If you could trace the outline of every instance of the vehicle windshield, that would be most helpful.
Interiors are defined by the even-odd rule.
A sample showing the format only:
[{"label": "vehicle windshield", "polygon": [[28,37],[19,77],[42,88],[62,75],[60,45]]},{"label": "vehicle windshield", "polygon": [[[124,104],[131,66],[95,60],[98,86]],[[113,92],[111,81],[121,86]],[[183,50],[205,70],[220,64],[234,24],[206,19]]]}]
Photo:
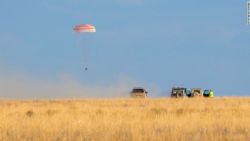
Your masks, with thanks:
[{"label": "vehicle windshield", "polygon": [[185,90],[179,89],[175,89],[174,88],[173,93],[181,93]]},{"label": "vehicle windshield", "polygon": [[133,89],[133,91],[131,92],[136,93],[144,93],[145,92],[144,89]]},{"label": "vehicle windshield", "polygon": [[191,91],[190,90],[186,90],[186,93],[187,95],[191,95]]},{"label": "vehicle windshield", "polygon": [[205,90],[204,93],[205,94],[207,94],[208,95],[210,91],[209,90]]},{"label": "vehicle windshield", "polygon": [[194,93],[200,93],[200,90],[194,90]]}]

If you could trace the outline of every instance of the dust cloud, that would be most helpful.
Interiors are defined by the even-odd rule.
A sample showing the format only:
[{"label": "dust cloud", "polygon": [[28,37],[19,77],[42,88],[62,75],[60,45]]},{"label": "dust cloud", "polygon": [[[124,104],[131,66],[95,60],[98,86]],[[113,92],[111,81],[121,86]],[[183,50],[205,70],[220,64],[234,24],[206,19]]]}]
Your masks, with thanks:
[{"label": "dust cloud", "polygon": [[79,81],[71,76],[65,75],[61,76],[58,80],[50,80],[49,78],[45,78],[41,76],[33,76],[28,74],[12,72],[5,70],[0,65],[0,99],[6,98],[9,99],[30,99],[65,98],[119,98],[128,97],[132,87],[136,86],[136,83],[128,79],[119,79],[115,82],[110,84],[100,86],[94,86],[80,83]]},{"label": "dust cloud", "polygon": [[77,78],[73,76],[67,74],[63,74],[55,78],[51,78],[51,76],[46,75],[30,74],[24,71],[19,70],[7,67],[0,62],[0,99],[47,99],[78,98],[125,98],[129,97],[129,94],[133,87],[144,87],[149,93],[149,97],[158,97],[162,95],[160,88],[156,85],[148,85],[144,83],[139,82],[130,77],[126,76],[121,76],[112,82],[108,82],[105,84],[87,84],[82,82]]}]

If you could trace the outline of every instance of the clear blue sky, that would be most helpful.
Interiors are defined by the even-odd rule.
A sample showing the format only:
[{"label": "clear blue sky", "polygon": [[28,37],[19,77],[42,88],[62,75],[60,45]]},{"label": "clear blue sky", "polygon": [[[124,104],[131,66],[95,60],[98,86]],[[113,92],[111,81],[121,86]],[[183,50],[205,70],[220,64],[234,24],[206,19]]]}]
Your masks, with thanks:
[{"label": "clear blue sky", "polygon": [[[34,79],[45,77],[53,80],[63,73],[73,76],[83,83],[95,86],[114,82],[118,79],[123,77],[131,79],[142,86],[149,87],[158,87],[163,93],[168,91],[173,85],[177,86],[213,88],[217,95],[245,95],[250,94],[250,89],[249,85],[250,77],[250,28],[247,24],[246,17],[246,0],[191,0],[187,1],[165,0],[107,0],[103,1],[97,0],[28,0],[22,1],[0,0],[0,64],[9,70],[28,74]],[[90,23],[96,25],[97,33],[88,37],[84,35],[84,41],[81,45],[72,30],[73,26],[82,23]],[[83,71],[81,46],[88,48],[88,72]]]}]

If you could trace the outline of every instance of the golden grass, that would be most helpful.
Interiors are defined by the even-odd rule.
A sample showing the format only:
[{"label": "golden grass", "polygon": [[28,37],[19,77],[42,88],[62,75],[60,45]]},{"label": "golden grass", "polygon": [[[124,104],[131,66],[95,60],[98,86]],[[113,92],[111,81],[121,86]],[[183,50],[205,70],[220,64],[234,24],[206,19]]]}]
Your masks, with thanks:
[{"label": "golden grass", "polygon": [[90,141],[250,141],[250,98],[215,98],[213,99],[135,99],[137,100],[129,99],[91,100],[54,100],[18,101],[0,100],[0,140],[3,141]]}]

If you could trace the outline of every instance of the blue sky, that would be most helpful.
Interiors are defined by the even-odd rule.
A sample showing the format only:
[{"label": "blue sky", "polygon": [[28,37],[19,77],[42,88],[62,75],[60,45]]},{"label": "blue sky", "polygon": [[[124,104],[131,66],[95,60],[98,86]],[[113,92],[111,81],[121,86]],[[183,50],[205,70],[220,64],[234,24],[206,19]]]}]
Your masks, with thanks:
[{"label": "blue sky", "polygon": [[[246,17],[246,0],[199,1],[195,0],[184,1],[166,0],[107,0],[103,1],[91,0],[28,0],[22,1],[0,0],[0,69],[10,71],[14,73],[23,73],[33,79],[45,78],[51,80],[56,80],[62,75],[70,75],[82,84],[96,86],[115,83],[119,79],[128,79],[141,86],[145,86],[149,89],[156,88],[160,90],[162,95],[166,94],[172,86],[184,86],[190,88],[195,87],[212,88],[217,95],[249,95],[250,65],[250,28],[247,24]],[[87,34],[81,36],[82,40],[72,31],[73,25],[88,23],[95,24],[97,30],[96,34]],[[83,70],[83,54],[88,55],[88,71]],[[87,53],[82,52],[84,47]]]}]

